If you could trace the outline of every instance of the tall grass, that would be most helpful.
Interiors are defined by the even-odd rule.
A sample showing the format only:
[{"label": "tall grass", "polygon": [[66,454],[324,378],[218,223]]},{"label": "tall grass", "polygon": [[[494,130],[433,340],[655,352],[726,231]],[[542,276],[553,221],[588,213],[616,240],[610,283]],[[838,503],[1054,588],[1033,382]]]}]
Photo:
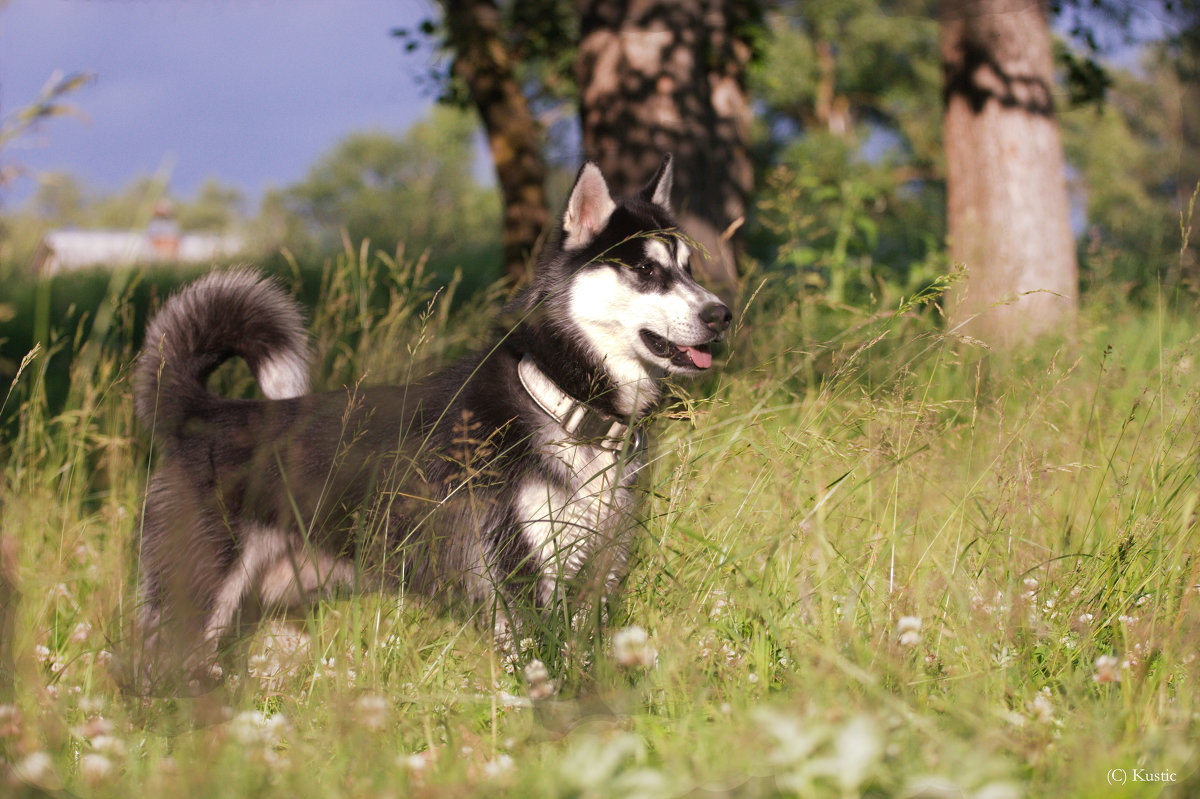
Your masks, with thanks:
[{"label": "tall grass", "polygon": [[[0,778],[13,793],[62,788],[79,795],[366,796],[901,796],[1159,796],[1163,785],[1136,777],[1169,772],[1175,796],[1195,794],[1200,566],[1196,554],[1200,453],[1200,330],[1189,316],[1118,308],[1088,309],[1072,335],[1004,356],[946,334],[932,322],[936,290],[872,315],[827,307],[782,280],[766,281],[739,320],[722,368],[702,385],[686,388],[657,425],[644,492],[640,556],[606,631],[551,659],[532,641],[515,662],[492,651],[485,632],[406,596],[372,594],[322,603],[304,618],[266,624],[244,643],[242,663],[219,690],[194,698],[130,697],[117,690],[108,665],[125,635],[134,599],[136,530],[149,453],[132,415],[127,377],[133,351],[112,348],[113,337],[128,336],[122,291],[115,287],[98,340],[76,342],[67,410],[47,412],[42,356],[31,360],[7,399],[23,408],[3,469],[2,576],[12,590],[2,618],[11,630],[0,709]],[[415,379],[482,340],[495,297],[452,309],[451,295],[434,292],[420,265],[351,250],[327,271],[313,318],[322,387]],[[217,381],[222,392],[251,391],[247,373],[232,368]],[[523,668],[537,654],[552,665],[547,676]]]}]

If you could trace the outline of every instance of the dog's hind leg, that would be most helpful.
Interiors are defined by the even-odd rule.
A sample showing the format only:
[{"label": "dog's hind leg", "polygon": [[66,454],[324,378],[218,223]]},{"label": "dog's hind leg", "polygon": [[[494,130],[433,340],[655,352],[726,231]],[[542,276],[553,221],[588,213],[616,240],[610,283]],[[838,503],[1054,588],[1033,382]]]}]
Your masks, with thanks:
[{"label": "dog's hind leg", "polygon": [[128,677],[134,690],[155,692],[175,689],[174,684],[207,655],[196,647],[204,648],[206,620],[215,605],[215,599],[231,563],[236,560],[235,542],[229,527],[191,502],[186,494],[174,492],[167,478],[161,475],[151,486],[142,525],[142,537],[139,561],[141,592],[137,633],[127,659],[133,671]]},{"label": "dog's hind leg", "polygon": [[236,536],[241,545],[238,557],[226,570],[212,598],[211,608],[204,622],[204,641],[211,654],[215,654],[222,637],[233,628],[234,622],[247,597],[263,578],[270,566],[286,556],[288,549],[286,536],[276,529],[247,525]]}]

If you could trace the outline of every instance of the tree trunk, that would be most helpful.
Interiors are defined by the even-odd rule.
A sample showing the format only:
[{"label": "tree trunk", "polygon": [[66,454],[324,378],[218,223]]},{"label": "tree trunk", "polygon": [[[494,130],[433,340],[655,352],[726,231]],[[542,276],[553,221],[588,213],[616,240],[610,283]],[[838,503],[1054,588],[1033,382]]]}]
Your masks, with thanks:
[{"label": "tree trunk", "polygon": [[453,73],[465,83],[484,125],[504,203],[503,245],[505,274],[514,285],[526,279],[531,257],[545,231],[549,218],[545,193],[546,171],[541,148],[541,134],[515,76],[512,59],[502,34],[500,12],[493,0],[443,0],[448,41],[455,53]]},{"label": "tree trunk", "polygon": [[741,33],[758,12],[756,3],[733,0],[579,0],[581,20],[580,43],[576,65],[584,152],[598,162],[615,192],[628,194],[637,190],[652,176],[666,151],[675,154],[675,207],[683,229],[708,251],[708,258],[697,258],[696,270],[718,289],[730,293],[737,285],[738,231],[754,181],[748,146],[751,113],[745,88],[745,71],[752,51]]},{"label": "tree trunk", "polygon": [[1038,0],[943,0],[941,11],[941,50],[945,80],[945,126],[949,242],[951,259],[966,266],[967,278],[954,289],[950,299],[950,322],[960,330],[999,347],[1013,346],[1062,325],[1073,316],[1077,301],[1078,270],[1070,225],[1063,153],[1053,104],[1051,43],[1044,7]]}]

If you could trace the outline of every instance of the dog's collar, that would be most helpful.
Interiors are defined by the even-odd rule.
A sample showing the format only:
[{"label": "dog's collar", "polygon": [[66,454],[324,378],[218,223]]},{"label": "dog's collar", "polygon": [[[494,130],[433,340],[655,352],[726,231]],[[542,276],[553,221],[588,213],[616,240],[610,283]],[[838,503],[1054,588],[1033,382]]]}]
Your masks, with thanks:
[{"label": "dog's collar", "polygon": [[[518,363],[517,372],[522,385],[533,400],[543,411],[560,424],[569,435],[579,440],[593,442],[606,450],[620,450],[627,441],[630,426],[611,416],[598,412],[579,402],[563,391],[535,364],[531,356],[526,353]],[[631,442],[635,450],[642,448],[641,432],[635,430]]]}]

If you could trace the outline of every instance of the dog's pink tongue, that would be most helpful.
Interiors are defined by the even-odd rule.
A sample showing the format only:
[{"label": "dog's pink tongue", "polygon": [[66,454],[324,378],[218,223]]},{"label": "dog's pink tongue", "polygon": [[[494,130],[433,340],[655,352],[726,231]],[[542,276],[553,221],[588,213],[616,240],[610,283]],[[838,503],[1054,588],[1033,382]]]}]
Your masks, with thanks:
[{"label": "dog's pink tongue", "polygon": [[712,354],[692,347],[677,345],[681,351],[686,351],[695,366],[701,369],[706,369],[712,366]]}]

